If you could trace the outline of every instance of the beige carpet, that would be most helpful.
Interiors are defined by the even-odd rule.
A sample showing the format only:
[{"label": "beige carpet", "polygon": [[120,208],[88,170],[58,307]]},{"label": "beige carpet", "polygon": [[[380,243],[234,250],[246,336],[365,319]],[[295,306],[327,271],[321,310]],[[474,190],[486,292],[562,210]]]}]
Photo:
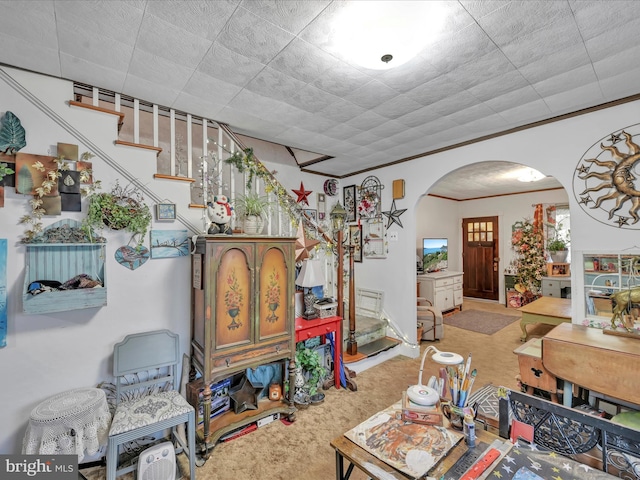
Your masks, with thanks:
[{"label": "beige carpet", "polygon": [[491,335],[521,318],[520,312],[514,310],[507,315],[503,314],[476,309],[465,308],[463,311],[443,317],[444,324],[487,335]]},{"label": "beige carpet", "polygon": [[[196,469],[197,480],[247,480],[258,479],[281,480],[302,478],[306,480],[329,480],[335,478],[335,454],[328,442],[401,398],[402,391],[417,382],[420,358],[396,357],[357,375],[358,390],[354,392],[344,389],[327,389],[325,403],[297,412],[297,421],[287,427],[281,422],[274,422],[247,435],[226,443],[218,444],[204,466]],[[465,357],[471,351],[473,358],[472,366],[478,370],[474,391],[489,383],[517,388],[515,377],[518,373],[517,357],[512,351],[521,345],[519,322],[514,322],[493,335],[485,335],[445,325],[445,338],[437,342],[422,342],[421,349],[433,343],[440,349],[458,352]],[[503,305],[465,299],[464,308],[506,313]],[[530,337],[542,336],[553,327],[544,325],[531,325],[529,329]],[[104,468],[94,468],[83,472],[91,480],[104,479]],[[424,376],[428,377],[437,372],[437,365],[426,361]],[[351,480],[367,480],[362,472],[354,470]],[[185,465],[184,458],[180,458],[181,465]],[[507,313],[518,313],[513,309]]]}]

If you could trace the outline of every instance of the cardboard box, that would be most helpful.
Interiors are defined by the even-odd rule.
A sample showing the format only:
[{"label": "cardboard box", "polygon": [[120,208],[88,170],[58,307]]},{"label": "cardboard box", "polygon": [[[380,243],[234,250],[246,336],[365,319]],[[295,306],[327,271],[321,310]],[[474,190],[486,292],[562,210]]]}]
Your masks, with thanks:
[{"label": "cardboard box", "polygon": [[402,400],[402,420],[420,424],[442,426],[443,424],[443,414],[440,407],[440,401],[433,407],[418,406],[410,401],[405,391],[404,390]]}]

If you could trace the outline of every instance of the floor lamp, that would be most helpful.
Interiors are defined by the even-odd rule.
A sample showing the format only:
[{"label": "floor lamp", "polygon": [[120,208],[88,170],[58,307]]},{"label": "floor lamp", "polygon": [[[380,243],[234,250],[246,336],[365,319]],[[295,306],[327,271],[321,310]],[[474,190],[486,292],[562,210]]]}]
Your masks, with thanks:
[{"label": "floor lamp", "polygon": [[346,211],[338,201],[329,214],[332,224],[332,230],[336,239],[336,249],[338,261],[336,286],[337,292],[337,300],[338,304],[337,309],[337,315],[344,319],[343,270],[343,231],[347,215]]}]

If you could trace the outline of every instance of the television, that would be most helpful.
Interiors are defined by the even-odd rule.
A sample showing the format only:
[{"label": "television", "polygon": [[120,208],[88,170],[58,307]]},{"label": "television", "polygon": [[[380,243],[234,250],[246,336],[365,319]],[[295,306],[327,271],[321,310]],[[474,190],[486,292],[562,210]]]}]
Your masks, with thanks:
[{"label": "television", "polygon": [[423,238],[423,272],[430,272],[444,270],[448,267],[448,238]]}]

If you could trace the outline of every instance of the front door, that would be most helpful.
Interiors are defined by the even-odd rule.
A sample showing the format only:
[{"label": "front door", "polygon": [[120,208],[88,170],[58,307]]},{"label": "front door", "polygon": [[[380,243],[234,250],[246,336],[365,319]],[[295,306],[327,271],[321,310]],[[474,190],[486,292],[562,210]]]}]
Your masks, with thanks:
[{"label": "front door", "polygon": [[498,217],[464,218],[462,223],[463,233],[463,295],[469,297],[493,300],[499,300],[499,280],[498,271],[499,267],[498,222]]}]

